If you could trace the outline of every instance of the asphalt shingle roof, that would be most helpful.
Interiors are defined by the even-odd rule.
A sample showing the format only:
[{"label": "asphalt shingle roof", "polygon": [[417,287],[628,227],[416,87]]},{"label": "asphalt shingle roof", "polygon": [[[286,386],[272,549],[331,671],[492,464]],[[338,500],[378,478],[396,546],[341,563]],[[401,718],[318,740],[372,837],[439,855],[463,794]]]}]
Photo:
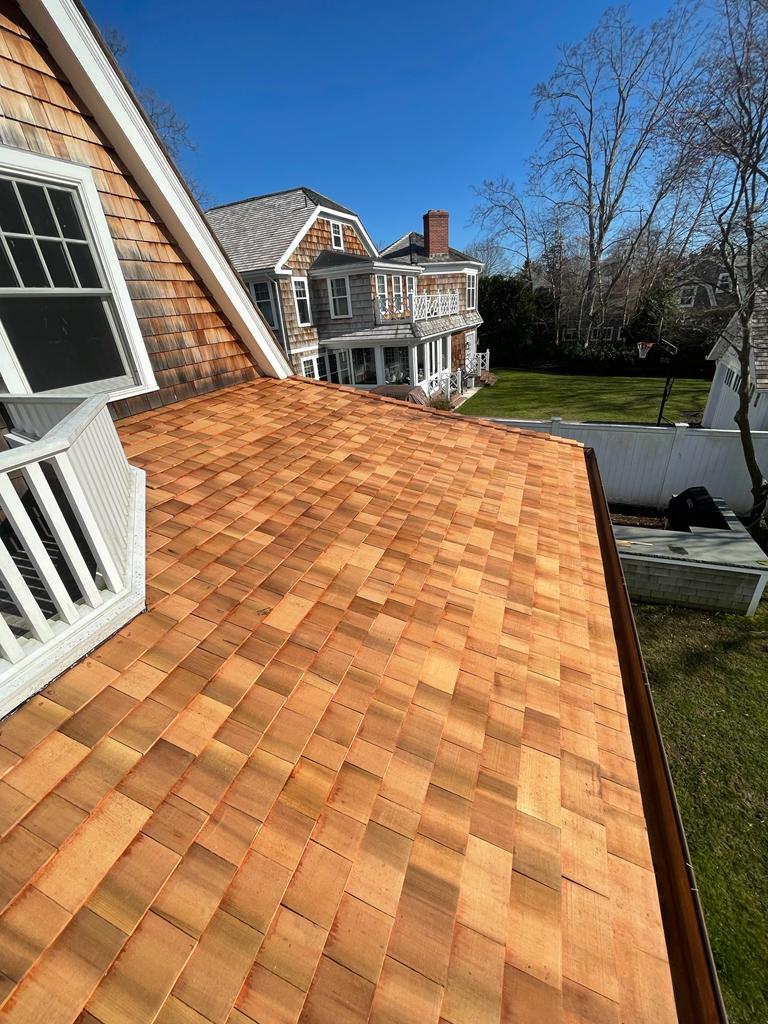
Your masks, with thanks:
[{"label": "asphalt shingle roof", "polygon": [[319,205],[348,215],[357,216],[352,211],[305,186],[280,192],[255,197],[212,208],[206,212],[206,217],[236,269],[242,274],[274,267],[280,260],[291,243]]},{"label": "asphalt shingle roof", "polygon": [[448,253],[428,257],[424,245],[424,235],[415,232],[411,232],[392,243],[381,252],[382,257],[390,261],[408,264],[414,264],[473,261],[474,258],[463,252],[450,246]]}]

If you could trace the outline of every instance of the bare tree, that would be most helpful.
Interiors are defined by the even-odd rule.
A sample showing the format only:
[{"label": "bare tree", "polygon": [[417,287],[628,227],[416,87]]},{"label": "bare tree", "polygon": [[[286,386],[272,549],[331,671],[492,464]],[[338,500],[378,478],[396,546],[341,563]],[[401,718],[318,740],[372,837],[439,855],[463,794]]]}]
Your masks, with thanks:
[{"label": "bare tree", "polygon": [[535,89],[536,109],[548,117],[543,149],[532,165],[534,188],[560,205],[569,205],[580,222],[586,241],[586,275],[577,314],[580,339],[589,340],[593,324],[603,322],[607,302],[653,225],[671,215],[690,154],[684,138],[671,132],[671,116],[690,86],[695,48],[690,32],[691,8],[680,5],[646,29],[635,25],[625,7],[608,10],[584,41],[561,49],[561,58],[550,79]]},{"label": "bare tree", "polygon": [[[124,67],[125,74],[131,84],[142,107],[174,161],[180,162],[185,151],[193,151],[197,149],[197,144],[190,136],[188,123],[181,118],[173,105],[159,96],[153,89],[140,86],[131,71]],[[121,32],[116,27],[107,27],[103,33],[104,41],[117,61],[121,63],[128,51],[128,44]],[[185,174],[185,179],[189,188],[201,206],[211,205],[212,199],[210,193],[195,180]]]},{"label": "bare tree", "polygon": [[763,519],[768,498],[768,484],[756,456],[749,420],[749,410],[754,387],[752,370],[755,317],[757,303],[768,301],[763,290],[768,283],[768,19],[768,7],[760,0],[720,0],[719,19],[712,34],[712,42],[700,63],[699,91],[695,102],[682,111],[683,118],[697,125],[696,159],[708,163],[713,184],[710,202],[711,217],[721,261],[730,281],[737,311],[723,336],[739,361],[738,409],[734,418],[740,433],[746,466],[750,477],[753,503],[750,525],[755,528]]},{"label": "bare tree", "polygon": [[493,239],[508,252],[515,262],[527,271],[529,285],[533,287],[532,269],[533,249],[528,201],[526,197],[521,196],[514,182],[502,176],[495,180],[487,180],[476,190],[479,201],[472,218],[483,230],[491,232],[488,237]]},{"label": "bare tree", "polygon": [[476,239],[467,248],[467,253],[475,259],[480,261],[484,264],[480,276],[490,276],[510,273],[511,265],[508,254],[505,248],[498,240],[491,236],[487,236]]}]

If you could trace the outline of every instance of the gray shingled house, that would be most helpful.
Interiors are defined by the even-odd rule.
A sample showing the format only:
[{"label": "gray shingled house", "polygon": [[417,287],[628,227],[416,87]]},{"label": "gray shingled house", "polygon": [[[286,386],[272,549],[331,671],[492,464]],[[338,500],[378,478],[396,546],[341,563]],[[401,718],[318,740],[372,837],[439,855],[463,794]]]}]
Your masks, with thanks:
[{"label": "gray shingled house", "polygon": [[424,234],[406,234],[380,253],[355,212],[306,187],[250,198],[208,210],[208,219],[298,374],[369,389],[386,385],[420,385],[427,394],[453,392],[469,377],[488,369],[486,355],[477,353],[477,330],[482,321],[477,309],[477,280],[482,264],[448,245],[448,213],[431,209],[424,217]]}]

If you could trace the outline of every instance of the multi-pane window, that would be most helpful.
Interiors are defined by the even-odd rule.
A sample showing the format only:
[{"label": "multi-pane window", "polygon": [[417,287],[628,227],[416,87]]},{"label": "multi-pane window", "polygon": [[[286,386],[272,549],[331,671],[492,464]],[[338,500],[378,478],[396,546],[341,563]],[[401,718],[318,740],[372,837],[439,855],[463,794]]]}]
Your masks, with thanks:
[{"label": "multi-pane window", "polygon": [[349,284],[346,278],[329,279],[329,294],[332,319],[346,317],[351,316],[351,306],[349,294]]},{"label": "multi-pane window", "polygon": [[394,310],[399,313],[403,311],[403,285],[402,278],[399,274],[392,277],[393,295],[393,302]]},{"label": "multi-pane window", "polygon": [[375,362],[375,353],[373,348],[351,349],[353,379],[354,383],[360,385],[377,385],[377,378]]},{"label": "multi-pane window", "polygon": [[477,274],[471,273],[467,275],[466,290],[466,303],[467,309],[475,309],[477,302]]},{"label": "multi-pane window", "polygon": [[315,365],[314,359],[310,358],[302,360],[302,375],[309,378],[316,378]]},{"label": "multi-pane window", "polygon": [[387,312],[387,289],[386,276],[381,274],[376,275],[376,283],[377,299],[379,312],[383,314]]},{"label": "multi-pane window", "polygon": [[251,285],[255,302],[270,327],[276,328],[276,321],[273,303],[269,284],[266,282],[254,282]]},{"label": "multi-pane window", "polygon": [[409,349],[405,346],[397,346],[395,347],[384,347],[384,364],[385,382],[391,384],[410,384],[410,372]]},{"label": "multi-pane window", "polygon": [[88,390],[114,390],[135,384],[134,370],[120,330],[112,295],[95,242],[90,236],[77,189],[3,174],[0,178],[0,319],[17,375],[23,377],[32,392],[69,388]]},{"label": "multi-pane window", "polygon": [[311,312],[308,287],[308,283],[306,278],[296,277],[292,279],[297,318],[299,326],[307,326],[311,325]]},{"label": "multi-pane window", "polygon": [[679,301],[681,307],[689,308],[693,306],[695,301],[697,290],[698,290],[696,285],[686,285],[681,288]]},{"label": "multi-pane window", "polygon": [[331,222],[331,226],[332,248],[339,250],[343,250],[344,248],[343,229],[341,224],[337,222]]},{"label": "multi-pane window", "polygon": [[414,297],[416,288],[415,283],[415,276],[411,275],[406,277],[407,285],[407,289],[409,308],[413,313],[414,305]]}]

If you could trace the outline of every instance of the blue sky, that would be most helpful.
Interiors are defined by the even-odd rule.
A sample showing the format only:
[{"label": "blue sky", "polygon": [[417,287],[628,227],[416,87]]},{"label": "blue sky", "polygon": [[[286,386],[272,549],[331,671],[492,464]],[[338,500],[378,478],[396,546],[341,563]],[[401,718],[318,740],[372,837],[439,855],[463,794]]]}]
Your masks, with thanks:
[{"label": "blue sky", "polygon": [[[501,174],[522,180],[542,127],[533,120],[531,90],[556,64],[558,43],[580,39],[593,25],[606,5],[602,0],[541,0],[525,5],[494,0],[479,5],[453,0],[353,4],[338,1],[274,3],[222,0],[214,7],[196,0],[91,0],[88,7],[100,27],[117,27],[129,45],[124,61],[140,83],[174,104],[199,148],[182,159],[185,169],[220,203],[304,184],[358,211],[375,242],[388,242],[408,230],[420,229],[422,213],[431,206],[451,211],[451,242],[459,247],[478,235],[469,221],[476,201],[472,187]],[[664,0],[646,0],[631,5],[636,17],[650,20],[667,8]]]}]

